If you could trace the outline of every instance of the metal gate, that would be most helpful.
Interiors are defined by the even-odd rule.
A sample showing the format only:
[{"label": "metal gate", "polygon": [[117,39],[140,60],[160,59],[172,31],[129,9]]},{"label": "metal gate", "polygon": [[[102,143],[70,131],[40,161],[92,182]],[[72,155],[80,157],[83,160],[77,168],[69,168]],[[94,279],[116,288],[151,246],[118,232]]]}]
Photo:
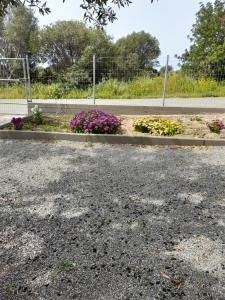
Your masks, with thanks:
[{"label": "metal gate", "polygon": [[28,102],[31,101],[31,94],[30,79],[29,64],[28,57],[23,58],[0,58],[0,114],[19,115],[27,115],[28,111]]}]

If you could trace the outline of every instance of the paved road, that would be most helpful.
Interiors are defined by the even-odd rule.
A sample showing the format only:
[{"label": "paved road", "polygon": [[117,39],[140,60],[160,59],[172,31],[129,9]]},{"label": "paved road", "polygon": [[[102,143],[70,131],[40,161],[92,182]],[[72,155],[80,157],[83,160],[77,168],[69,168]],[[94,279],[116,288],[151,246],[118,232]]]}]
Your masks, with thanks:
[{"label": "paved road", "polygon": [[170,148],[119,146],[62,142],[53,143],[26,141],[0,141],[0,266],[0,298],[10,300],[54,300],[58,299],[67,300],[77,299],[82,300],[151,300],[155,299],[176,300],[223,300],[225,293],[225,258],[224,254],[225,236],[225,148],[196,149],[170,149]]},{"label": "paved road", "polygon": [[12,115],[26,115],[28,114],[28,110],[27,101],[22,99],[12,99],[0,99],[0,116],[3,115],[9,114]]}]

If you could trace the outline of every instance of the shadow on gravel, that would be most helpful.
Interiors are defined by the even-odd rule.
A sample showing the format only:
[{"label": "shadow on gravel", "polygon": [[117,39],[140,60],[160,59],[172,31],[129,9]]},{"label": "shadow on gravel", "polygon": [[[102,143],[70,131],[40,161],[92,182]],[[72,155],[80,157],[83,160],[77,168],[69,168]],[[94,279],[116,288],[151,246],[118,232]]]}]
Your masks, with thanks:
[{"label": "shadow on gravel", "polygon": [[225,240],[225,162],[223,149],[195,151],[164,148],[144,148],[109,146],[98,145],[91,147],[76,144],[12,143],[0,142],[1,155],[0,162],[1,177],[0,182],[0,213],[1,223],[0,249],[1,253],[0,290],[1,299],[80,299],[84,300],[139,299],[224,299],[225,289],[225,258],[223,253]]}]

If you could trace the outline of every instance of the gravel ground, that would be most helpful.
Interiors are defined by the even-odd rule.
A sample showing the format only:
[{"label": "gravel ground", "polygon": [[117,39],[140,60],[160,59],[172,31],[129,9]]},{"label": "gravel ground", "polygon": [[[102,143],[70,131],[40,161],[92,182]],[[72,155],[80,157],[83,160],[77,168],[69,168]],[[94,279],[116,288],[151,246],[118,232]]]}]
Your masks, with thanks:
[{"label": "gravel ground", "polygon": [[185,148],[169,148],[98,145],[62,142],[55,143],[6,141],[0,141],[0,266],[0,299],[43,300],[72,299],[87,300],[188,299],[192,300],[225,299],[225,258],[224,254],[225,230],[225,148]]}]

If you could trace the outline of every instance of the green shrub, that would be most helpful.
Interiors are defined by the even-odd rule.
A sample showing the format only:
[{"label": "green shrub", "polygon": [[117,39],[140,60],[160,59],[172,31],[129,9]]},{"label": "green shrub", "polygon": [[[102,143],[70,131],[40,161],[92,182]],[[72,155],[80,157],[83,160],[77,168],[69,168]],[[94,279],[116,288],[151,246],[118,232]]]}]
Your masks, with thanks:
[{"label": "green shrub", "polygon": [[181,134],[182,132],[182,126],[180,122],[168,120],[168,119],[155,118],[151,118],[148,117],[144,118],[136,119],[133,124],[134,129],[143,133],[149,133],[153,135],[171,136],[177,134]]}]

